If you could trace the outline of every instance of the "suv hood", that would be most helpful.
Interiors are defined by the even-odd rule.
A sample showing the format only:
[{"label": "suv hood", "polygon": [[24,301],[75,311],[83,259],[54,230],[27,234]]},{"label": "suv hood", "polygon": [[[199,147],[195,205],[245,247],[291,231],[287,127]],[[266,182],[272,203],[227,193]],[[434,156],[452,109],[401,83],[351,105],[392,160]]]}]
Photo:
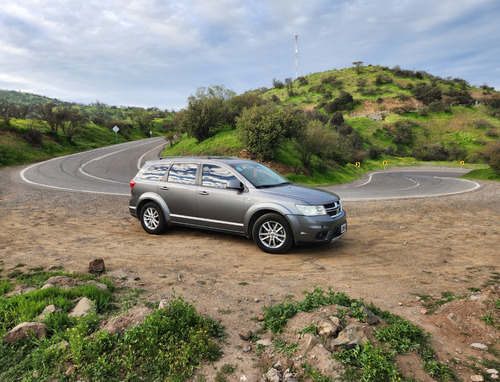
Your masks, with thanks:
[{"label": "suv hood", "polygon": [[270,194],[289,198],[305,204],[313,205],[317,204],[322,205],[336,202],[341,199],[335,194],[331,192],[307,186],[292,183],[286,185],[269,188],[262,188],[258,190],[265,194]]}]

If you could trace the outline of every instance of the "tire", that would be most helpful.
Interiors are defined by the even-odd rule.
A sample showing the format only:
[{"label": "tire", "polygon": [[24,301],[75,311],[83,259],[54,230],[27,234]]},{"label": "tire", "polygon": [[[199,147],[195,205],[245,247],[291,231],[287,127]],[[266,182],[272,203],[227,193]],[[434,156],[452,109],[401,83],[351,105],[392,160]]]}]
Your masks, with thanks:
[{"label": "tire", "polygon": [[147,233],[152,234],[161,234],[165,231],[166,225],[163,212],[157,203],[153,202],[148,202],[142,207],[140,214],[140,218],[141,224],[143,228]]},{"label": "tire", "polygon": [[279,254],[287,252],[292,246],[294,242],[293,235],[290,225],[286,219],[281,215],[273,213],[269,213],[260,217],[254,224],[252,231],[253,240],[259,248],[265,252],[275,254]]}]

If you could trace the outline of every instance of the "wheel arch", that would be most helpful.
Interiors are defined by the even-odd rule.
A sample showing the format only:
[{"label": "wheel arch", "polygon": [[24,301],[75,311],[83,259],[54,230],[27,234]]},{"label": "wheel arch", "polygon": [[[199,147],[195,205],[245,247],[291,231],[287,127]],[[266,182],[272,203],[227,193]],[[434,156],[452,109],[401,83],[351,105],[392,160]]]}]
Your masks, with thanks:
[{"label": "wheel arch", "polygon": [[171,218],[170,217],[170,212],[168,207],[166,203],[163,198],[161,198],[158,194],[150,192],[149,192],[142,194],[137,204],[137,212],[139,216],[140,212],[145,204],[149,202],[154,202],[158,204],[162,210],[163,212],[165,221],[167,224],[170,223]]},{"label": "wheel arch", "polygon": [[296,228],[298,227],[298,223],[289,209],[284,206],[280,205],[266,204],[267,205],[255,206],[248,211],[245,220],[245,233],[248,238],[252,238],[252,233],[253,227],[256,221],[262,216],[269,213],[275,213],[280,215],[284,217],[288,222],[292,230],[294,237],[298,237],[296,234]]}]

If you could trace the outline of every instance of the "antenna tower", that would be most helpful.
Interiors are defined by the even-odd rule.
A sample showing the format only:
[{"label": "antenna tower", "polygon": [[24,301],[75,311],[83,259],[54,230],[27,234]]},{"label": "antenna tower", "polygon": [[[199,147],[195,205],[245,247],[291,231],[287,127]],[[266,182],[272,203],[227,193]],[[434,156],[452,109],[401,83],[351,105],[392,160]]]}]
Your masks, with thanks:
[{"label": "antenna tower", "polygon": [[297,32],[294,36],[295,40],[295,79],[299,78],[298,77],[298,35]]}]

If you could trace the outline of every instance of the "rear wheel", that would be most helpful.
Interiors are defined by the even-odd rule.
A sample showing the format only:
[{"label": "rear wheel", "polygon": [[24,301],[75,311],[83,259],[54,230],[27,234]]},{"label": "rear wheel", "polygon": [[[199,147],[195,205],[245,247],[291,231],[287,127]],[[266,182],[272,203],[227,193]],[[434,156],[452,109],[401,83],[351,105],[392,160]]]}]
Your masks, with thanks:
[{"label": "rear wheel", "polygon": [[262,215],[255,223],[252,230],[253,240],[259,248],[265,252],[277,254],[287,252],[292,246],[294,241],[292,231],[288,222],[283,216],[273,213]]},{"label": "rear wheel", "polygon": [[144,230],[150,234],[160,234],[165,231],[166,225],[163,212],[157,203],[153,202],[147,202],[141,210],[140,217],[141,224]]}]

